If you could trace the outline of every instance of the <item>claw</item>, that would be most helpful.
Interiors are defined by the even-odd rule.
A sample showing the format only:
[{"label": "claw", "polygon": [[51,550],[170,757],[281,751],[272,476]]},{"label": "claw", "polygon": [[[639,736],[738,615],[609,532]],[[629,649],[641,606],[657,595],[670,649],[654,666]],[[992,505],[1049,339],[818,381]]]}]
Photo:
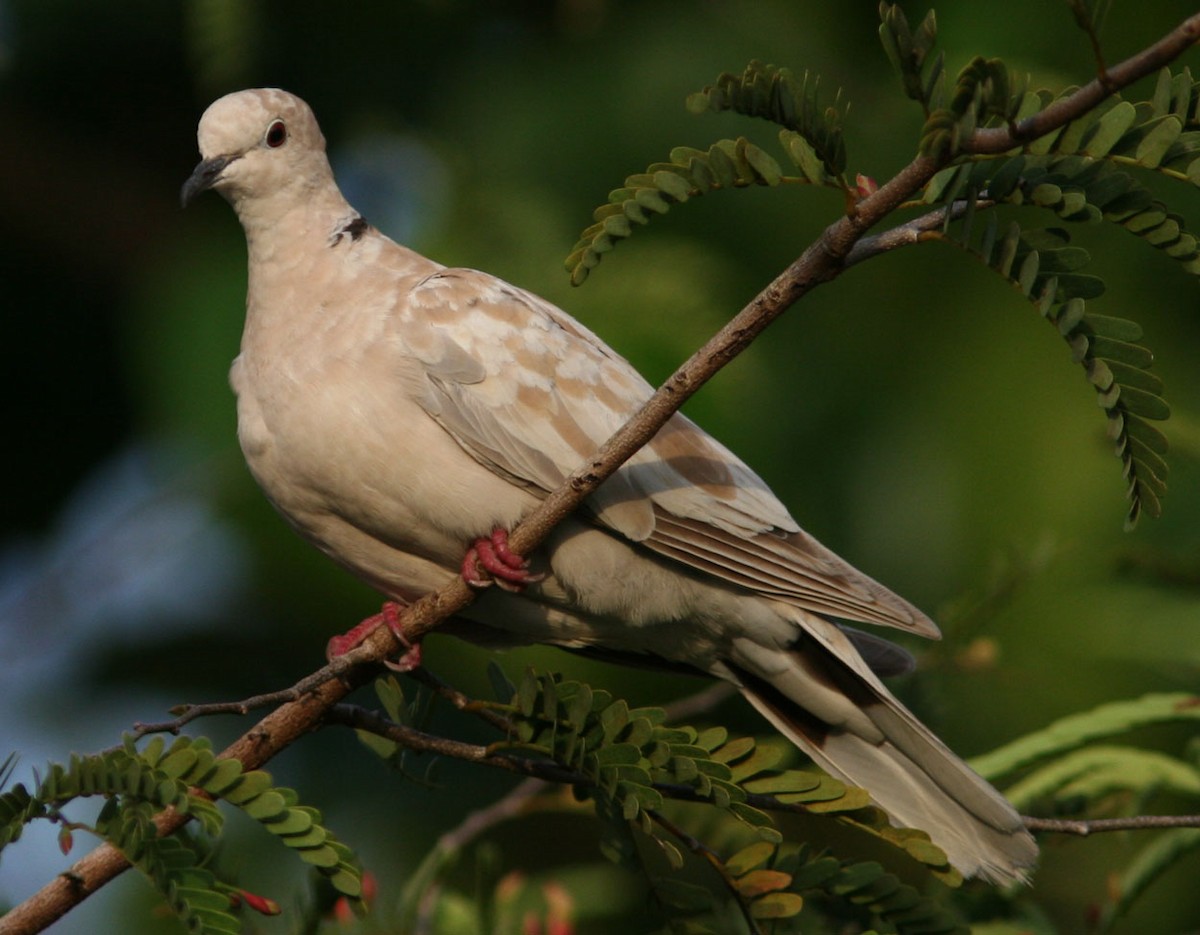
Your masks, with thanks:
[{"label": "claw", "polygon": [[529,573],[527,560],[511,550],[508,544],[508,533],[504,528],[496,527],[490,536],[477,539],[468,551],[462,563],[462,576],[469,586],[481,588],[496,584],[506,590],[518,592],[526,586],[543,580],[546,575]]},{"label": "claw", "polygon": [[399,617],[400,605],[392,600],[383,604],[381,612],[365,619],[345,633],[330,639],[327,645],[326,652],[327,659],[331,660],[348,652],[363,642],[369,634],[381,625],[386,625],[406,649],[405,653],[395,662],[384,662],[388,667],[400,672],[411,671],[421,665],[421,643],[411,644],[406,637]]}]

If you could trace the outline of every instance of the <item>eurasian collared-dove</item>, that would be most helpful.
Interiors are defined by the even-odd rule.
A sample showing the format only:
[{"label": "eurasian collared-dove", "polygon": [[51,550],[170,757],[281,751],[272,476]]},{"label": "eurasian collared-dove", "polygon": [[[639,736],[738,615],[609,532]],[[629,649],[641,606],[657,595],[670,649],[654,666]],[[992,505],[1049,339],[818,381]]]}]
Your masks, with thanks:
[{"label": "eurasian collared-dove", "polygon": [[[240,353],[232,367],[241,446],[254,477],[283,516],[307,539],[390,598],[408,602],[459,575],[467,547],[512,526],[615,431],[653,390],[628,363],[567,314],[536,296],[479,271],[446,268],[384,237],[347,204],[334,181],[317,121],[304,101],[277,89],[231,93],[212,104],[199,122],[201,162],[183,188],[183,202],[212,187],[232,204],[245,230],[249,257],[247,313]],[[472,638],[497,645],[542,642],[630,661],[657,661],[730,680],[775,726],[829,772],[867,790],[896,823],[926,830],[961,872],[1003,882],[1022,879],[1036,857],[1036,845],[1012,807],[912,716],[886,689],[876,673],[896,669],[904,651],[828,619],[873,623],[936,638],[938,630],[921,612],[846,563],[802,531],[764,483],[739,458],[678,414],[531,557],[530,574],[515,568],[520,593],[491,587],[464,612]],[[500,534],[486,567],[513,564]]]}]

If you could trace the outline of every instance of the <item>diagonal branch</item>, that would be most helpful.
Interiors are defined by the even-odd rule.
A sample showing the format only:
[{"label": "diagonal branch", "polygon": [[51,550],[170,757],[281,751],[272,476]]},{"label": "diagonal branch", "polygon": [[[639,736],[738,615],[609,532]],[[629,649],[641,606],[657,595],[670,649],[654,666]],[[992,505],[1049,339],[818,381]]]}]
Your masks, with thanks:
[{"label": "diagonal branch", "polygon": [[1037,113],[1009,128],[978,129],[964,145],[964,151],[980,154],[997,154],[1040,137],[1076,119],[1125,87],[1151,74],[1181,55],[1200,39],[1200,12],[1187,18],[1177,27],[1157,42],[1108,70],[1067,97],[1056,101]]},{"label": "diagonal branch", "polygon": [[[867,231],[916,193],[943,165],[934,159],[920,156],[833,224],[703,347],[684,363],[613,437],[511,532],[510,543],[517,552],[528,553],[656,433],[679,407],[803,295],[847,270],[852,251]],[[379,627],[359,647],[297,683],[299,697],[273,711],[221,754],[241,760],[246,769],[258,768],[297,739],[318,726],[329,709],[370,678],[381,661],[401,648],[387,627]],[[1001,153],[1079,118],[1108,96],[1168,64],[1200,39],[1200,12],[1188,18],[1153,45],[1108,70],[1105,82],[1095,80],[1034,116],[1011,127],[977,130],[963,147],[967,153]],[[42,930],[130,866],[117,849],[103,844],[0,919],[0,935],[31,935]],[[409,640],[415,642],[473,600],[472,590],[459,578],[415,602],[400,615]],[[155,822],[163,835],[180,828],[187,819],[168,809]],[[874,254],[861,248],[853,257],[855,263]]]}]

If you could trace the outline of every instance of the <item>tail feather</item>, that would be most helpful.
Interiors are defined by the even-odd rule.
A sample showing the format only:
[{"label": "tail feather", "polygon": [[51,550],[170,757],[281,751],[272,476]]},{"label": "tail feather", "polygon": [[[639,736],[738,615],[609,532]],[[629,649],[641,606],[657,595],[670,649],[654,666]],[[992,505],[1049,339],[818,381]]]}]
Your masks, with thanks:
[{"label": "tail feather", "polygon": [[802,642],[782,651],[738,638],[727,663],[743,694],[773,725],[835,777],[866,789],[896,824],[924,830],[965,876],[980,876],[997,883],[1023,882],[1037,855],[1037,846],[1011,805],[904,708],[871,671],[846,635],[831,623],[804,614]]}]

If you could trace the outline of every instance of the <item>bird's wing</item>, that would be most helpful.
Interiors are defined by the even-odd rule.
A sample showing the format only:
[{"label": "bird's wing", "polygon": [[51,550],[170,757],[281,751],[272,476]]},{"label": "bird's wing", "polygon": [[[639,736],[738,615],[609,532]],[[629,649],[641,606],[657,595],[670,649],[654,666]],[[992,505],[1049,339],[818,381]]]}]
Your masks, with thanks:
[{"label": "bird's wing", "polygon": [[[482,272],[445,268],[421,280],[397,302],[396,323],[407,352],[421,362],[428,378],[417,401],[474,458],[513,482],[544,494],[556,487],[605,442],[653,392],[632,366],[581,324],[548,302]],[[937,627],[916,608],[864,575],[801,530],[763,481],[730,451],[678,413],[589,499],[588,508],[600,523],[662,555],[745,589],[813,611],[938,637]]]}]

